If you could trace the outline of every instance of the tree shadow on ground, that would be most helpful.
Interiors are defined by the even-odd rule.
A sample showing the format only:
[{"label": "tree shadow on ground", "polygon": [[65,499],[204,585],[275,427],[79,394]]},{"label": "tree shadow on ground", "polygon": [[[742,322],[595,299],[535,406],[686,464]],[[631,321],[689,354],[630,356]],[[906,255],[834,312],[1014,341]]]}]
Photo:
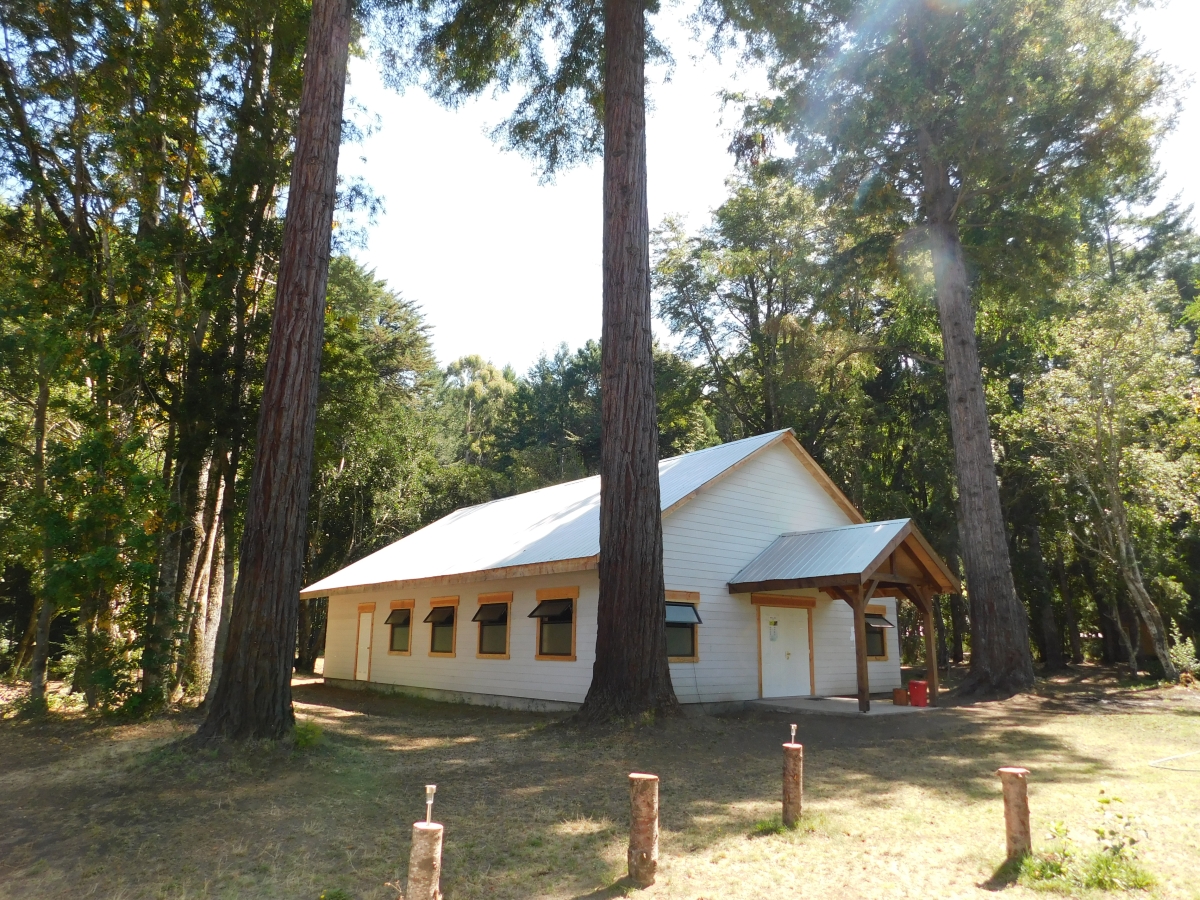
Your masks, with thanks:
[{"label": "tree shadow on ground", "polygon": [[627,774],[637,770],[660,773],[664,854],[705,860],[714,847],[753,832],[755,823],[778,812],[781,750],[790,722],[799,720],[806,758],[806,804],[827,821],[813,833],[770,836],[754,846],[787,850],[808,841],[855,840],[849,833],[912,791],[961,809],[998,801],[995,769],[1006,763],[1034,767],[1040,784],[1086,783],[1110,776],[1111,759],[1086,753],[1042,727],[1053,717],[1104,716],[1094,704],[1049,711],[1038,697],[914,716],[862,719],[763,712],[668,720],[652,725],[583,733],[562,724],[563,717],[446,704],[303,684],[295,689],[298,717],[319,723],[324,733],[316,747],[301,752],[269,745],[233,745],[216,752],[186,750],[177,743],[199,724],[195,715],[119,728],[84,722],[27,730],[0,725],[18,746],[0,750],[0,760],[37,755],[36,746],[55,733],[67,748],[1,772],[0,819],[14,824],[0,840],[0,857],[8,868],[5,888],[12,897],[67,897],[91,891],[135,897],[204,893],[267,897],[316,897],[322,889],[342,888],[353,896],[395,899],[385,882],[404,879],[411,823],[424,816],[424,784],[439,784],[434,816],[447,826],[443,872],[447,900],[459,897],[617,897],[632,889],[622,881],[628,812]]},{"label": "tree shadow on ground", "polygon": [[[732,835],[749,833],[761,808],[777,801],[782,744],[794,715],[766,712],[667,721],[654,726],[598,733],[577,731],[527,714],[505,713],[492,722],[474,710],[428,708],[438,739],[423,739],[411,729],[412,702],[401,698],[390,711],[385,701],[315,687],[298,696],[315,710],[340,710],[338,740],[365,753],[376,747],[393,752],[398,760],[388,767],[391,792],[415,797],[426,780],[439,781],[439,812],[448,829],[446,867],[448,885],[473,865],[537,882],[539,860],[571,858],[575,883],[608,884],[621,861],[612,852],[628,817],[627,773],[636,770],[661,774],[661,825],[688,853],[698,853]],[[989,801],[996,797],[995,771],[1000,765],[1053,759],[1040,767],[1047,779],[1089,781],[1104,775],[1107,761],[1078,753],[1069,744],[1033,730],[1035,710],[978,720],[948,711],[926,716],[865,719],[801,715],[800,739],[806,746],[806,794],[811,805],[832,799],[867,809],[888,806],[893,790],[909,787],[950,794],[956,804]],[[488,845],[496,821],[479,819],[479,796],[490,796],[497,807],[523,811],[520,827],[507,829],[508,844]],[[471,851],[460,856],[449,837],[451,828]],[[362,715],[345,717],[347,709]]]}]

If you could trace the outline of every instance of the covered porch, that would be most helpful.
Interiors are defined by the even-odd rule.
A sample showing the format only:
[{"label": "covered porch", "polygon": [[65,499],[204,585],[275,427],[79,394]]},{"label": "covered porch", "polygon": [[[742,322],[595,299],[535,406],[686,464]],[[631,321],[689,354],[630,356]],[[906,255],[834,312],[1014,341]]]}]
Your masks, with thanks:
[{"label": "covered porch", "polygon": [[960,592],[960,583],[909,518],[804,532],[783,534],[738,573],[728,586],[731,594],[815,588],[833,598],[844,600],[852,610],[855,645],[858,709],[864,713],[871,711],[867,640],[868,606],[872,599],[888,597],[911,600],[921,615],[930,705],[937,705],[938,677],[933,599],[939,594]]}]

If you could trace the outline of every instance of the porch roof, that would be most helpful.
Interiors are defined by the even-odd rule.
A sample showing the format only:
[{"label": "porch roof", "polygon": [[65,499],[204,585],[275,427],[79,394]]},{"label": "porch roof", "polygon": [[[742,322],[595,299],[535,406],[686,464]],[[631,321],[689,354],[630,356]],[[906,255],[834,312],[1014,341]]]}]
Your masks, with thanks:
[{"label": "porch roof", "polygon": [[807,588],[855,588],[874,581],[874,595],[909,593],[904,589],[920,588],[933,593],[959,592],[958,580],[921,534],[911,519],[905,518],[781,535],[738,573],[729,583],[729,593],[740,593]]}]

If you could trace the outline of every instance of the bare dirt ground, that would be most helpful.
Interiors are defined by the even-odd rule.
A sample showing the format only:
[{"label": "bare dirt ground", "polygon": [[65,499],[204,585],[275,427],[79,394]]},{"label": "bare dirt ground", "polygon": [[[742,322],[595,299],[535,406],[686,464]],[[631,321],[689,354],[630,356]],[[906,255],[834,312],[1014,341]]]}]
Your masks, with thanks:
[{"label": "bare dirt ground", "polygon": [[[424,815],[424,783],[438,783],[435,818],[446,825],[443,889],[447,898],[603,898],[636,893],[648,898],[881,897],[1027,897],[1028,890],[991,881],[1005,845],[997,766],[1028,766],[1035,846],[1053,823],[1062,822],[1081,846],[1090,847],[1102,811],[1097,798],[1117,796],[1145,836],[1138,845],[1141,862],[1158,878],[1154,896],[1198,900],[1200,890],[1200,755],[1155,768],[1148,762],[1200,749],[1200,689],[1129,689],[1095,669],[1040,683],[1036,694],[911,716],[864,719],[766,713],[687,718],[595,735],[562,727],[557,717],[440,704],[297,684],[297,715],[321,725],[321,740],[306,751],[254,745],[201,755],[176,746],[200,721],[190,711],[134,725],[62,711],[39,723],[9,716],[0,722],[0,898],[315,898],[335,889],[356,900],[398,897],[387,883],[404,880],[411,823]],[[657,885],[640,893],[623,884],[630,770],[661,775],[662,857]],[[778,815],[782,743],[796,718],[805,748],[806,826],[794,833],[755,827]]]}]

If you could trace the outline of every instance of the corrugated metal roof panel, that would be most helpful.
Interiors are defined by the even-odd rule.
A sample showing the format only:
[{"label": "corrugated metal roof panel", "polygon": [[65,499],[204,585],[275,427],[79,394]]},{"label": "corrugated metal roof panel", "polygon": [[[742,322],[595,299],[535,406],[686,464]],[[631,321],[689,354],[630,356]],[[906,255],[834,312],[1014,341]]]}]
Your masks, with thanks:
[{"label": "corrugated metal roof panel", "polygon": [[[591,557],[599,553],[599,476],[595,476],[461,509],[303,589],[305,596],[317,596],[324,591],[477,572],[509,567]],[[784,434],[786,429],[663,460],[659,464],[661,507],[666,509]]]},{"label": "corrugated metal roof panel", "polygon": [[804,532],[790,533],[780,536],[732,579],[731,584],[755,584],[764,582],[858,574],[863,572],[911,520],[899,519]]}]

